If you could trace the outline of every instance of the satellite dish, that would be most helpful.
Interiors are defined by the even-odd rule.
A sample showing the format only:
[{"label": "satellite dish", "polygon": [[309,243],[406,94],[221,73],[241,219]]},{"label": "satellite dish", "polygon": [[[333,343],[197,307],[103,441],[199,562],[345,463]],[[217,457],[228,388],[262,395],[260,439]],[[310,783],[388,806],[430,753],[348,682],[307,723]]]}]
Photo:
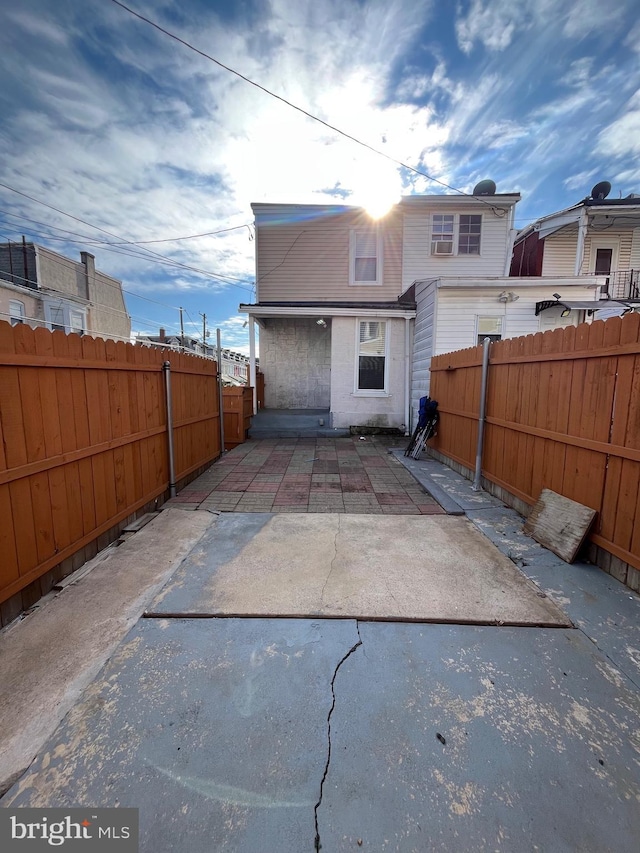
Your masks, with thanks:
[{"label": "satellite dish", "polygon": [[609,194],[611,190],[611,184],[607,181],[603,181],[598,183],[592,188],[591,193],[591,198],[595,200],[602,200],[606,198]]},{"label": "satellite dish", "polygon": [[495,195],[496,191],[496,185],[494,181],[489,179],[481,181],[477,183],[473,190],[473,196],[484,196]]}]

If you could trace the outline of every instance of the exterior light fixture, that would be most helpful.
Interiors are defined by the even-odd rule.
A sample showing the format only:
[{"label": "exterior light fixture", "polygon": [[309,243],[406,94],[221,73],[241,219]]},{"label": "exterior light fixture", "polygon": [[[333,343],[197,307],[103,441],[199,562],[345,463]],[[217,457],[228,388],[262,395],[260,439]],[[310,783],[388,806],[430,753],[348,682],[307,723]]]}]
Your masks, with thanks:
[{"label": "exterior light fixture", "polygon": [[321,318],[316,321],[316,324],[324,328],[326,328],[327,324],[325,320],[322,318]]},{"label": "exterior light fixture", "polygon": [[555,299],[559,301],[561,299],[561,295],[557,293],[553,293],[552,295]]}]

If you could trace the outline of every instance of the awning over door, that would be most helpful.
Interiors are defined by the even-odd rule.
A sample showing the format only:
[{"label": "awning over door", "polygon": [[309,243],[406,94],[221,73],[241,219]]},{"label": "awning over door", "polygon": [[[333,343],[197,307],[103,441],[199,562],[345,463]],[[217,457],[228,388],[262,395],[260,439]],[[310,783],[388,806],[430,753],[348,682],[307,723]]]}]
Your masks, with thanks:
[{"label": "awning over door", "polygon": [[614,300],[568,301],[556,300],[547,300],[536,302],[535,315],[537,316],[543,311],[556,307],[561,307],[563,311],[582,310],[592,313],[601,309],[608,308],[617,308],[631,310],[631,306],[626,303]]}]

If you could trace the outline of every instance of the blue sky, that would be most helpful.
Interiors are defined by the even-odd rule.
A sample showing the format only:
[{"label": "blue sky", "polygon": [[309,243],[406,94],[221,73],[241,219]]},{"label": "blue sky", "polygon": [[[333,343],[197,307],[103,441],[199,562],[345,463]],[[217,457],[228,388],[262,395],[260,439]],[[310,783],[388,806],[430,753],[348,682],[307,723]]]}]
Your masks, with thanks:
[{"label": "blue sky", "polygon": [[[246,351],[249,341],[237,303],[251,301],[254,276],[250,202],[335,202],[374,205],[411,193],[438,193],[446,190],[329,131],[138,20],[108,0],[27,0],[0,8],[1,182],[117,236],[110,236],[0,187],[0,240],[25,235],[74,258],[85,247],[96,255],[98,267],[123,281],[134,330],[178,329],[178,306],[185,307],[186,330],[201,333],[203,312],[211,329],[221,327],[223,345]],[[640,191],[640,28],[636,0],[446,0],[243,0],[239,2],[128,0],[131,7],[231,67],[346,132],[452,186],[469,192],[479,179],[492,177],[501,192],[521,191],[517,226],[582,199],[598,179],[612,182],[612,197]],[[231,229],[191,240],[178,238]]]}]

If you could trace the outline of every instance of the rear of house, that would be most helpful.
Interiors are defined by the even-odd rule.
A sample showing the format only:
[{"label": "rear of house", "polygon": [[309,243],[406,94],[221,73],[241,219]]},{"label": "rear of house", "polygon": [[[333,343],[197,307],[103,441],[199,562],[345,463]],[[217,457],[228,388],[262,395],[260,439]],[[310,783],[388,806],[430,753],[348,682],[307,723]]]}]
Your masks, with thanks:
[{"label": "rear of house", "polygon": [[281,205],[255,204],[257,304],[239,306],[249,315],[251,340],[258,325],[260,338],[260,366],[265,378],[265,405],[268,409],[313,411],[334,430],[360,425],[406,430],[408,421],[411,331],[410,322],[415,315],[414,304],[398,299],[402,289],[402,210],[396,205],[385,218],[375,220],[359,207],[324,205]]}]

